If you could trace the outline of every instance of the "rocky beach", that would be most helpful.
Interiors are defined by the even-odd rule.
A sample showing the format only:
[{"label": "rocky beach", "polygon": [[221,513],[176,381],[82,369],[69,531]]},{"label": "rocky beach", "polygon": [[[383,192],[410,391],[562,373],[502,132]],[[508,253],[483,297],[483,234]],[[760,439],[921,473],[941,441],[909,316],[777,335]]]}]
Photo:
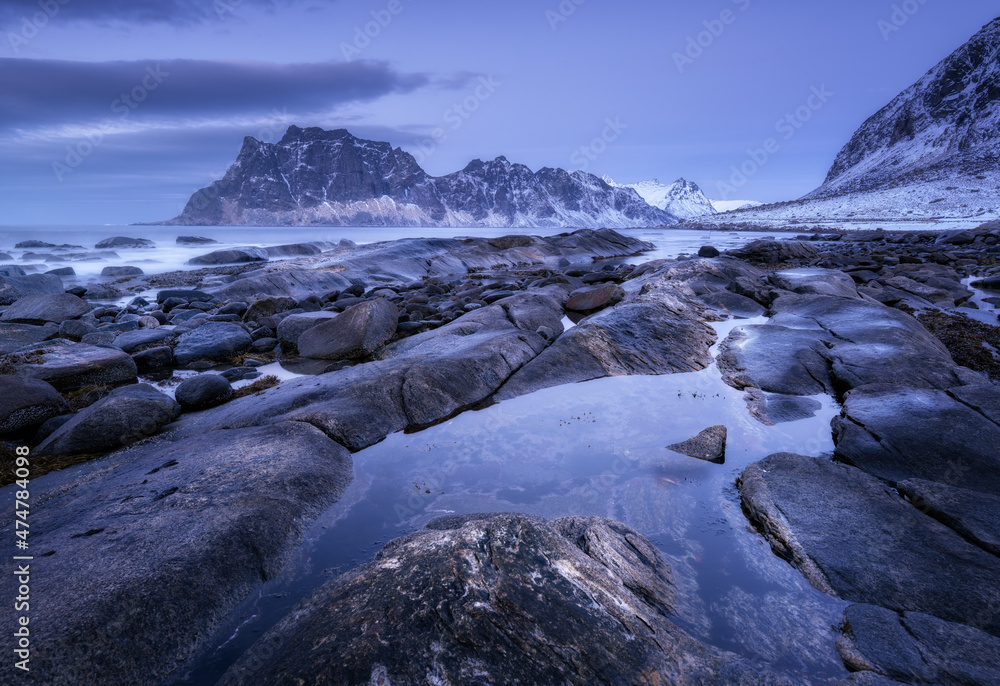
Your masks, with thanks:
[{"label": "rocky beach", "polygon": [[[503,510],[466,497],[445,517],[404,518],[411,532],[311,589],[231,661],[219,683],[419,683],[431,675],[443,683],[853,683],[996,683],[1000,650],[1000,566],[997,537],[1000,422],[1000,226],[987,224],[970,231],[803,234],[646,262],[641,256],[655,247],[637,237],[605,229],[484,239],[408,239],[365,245],[316,243],[205,254],[195,270],[154,275],[124,274],[98,285],[99,302],[85,285],[65,289],[58,276],[5,267],[0,282],[0,366],[5,498],[18,491],[15,448],[30,447],[34,597],[47,618],[36,632],[30,684],[85,684],[98,664],[101,684],[189,683],[220,632],[260,589],[295,573],[297,554],[315,521],[335,522],[341,497],[355,492],[353,461],[394,434],[418,437],[455,421],[481,422],[519,399],[619,378],[695,378],[711,372],[736,396],[736,421],[709,413],[678,422],[678,441],[637,448],[637,476],[616,477],[610,455],[597,471],[612,472],[609,490],[643,488],[623,510],[601,502]],[[792,652],[821,655],[798,666],[708,629],[698,572],[677,552],[698,535],[656,526],[682,499],[685,467],[717,469],[742,448],[743,424],[770,430],[819,416],[825,397],[832,409],[825,437],[754,460],[728,481],[729,526],[740,547],[759,541],[776,555],[745,552],[748,565],[772,565],[815,604],[830,596],[838,614],[817,639],[815,618],[783,631]],[[772,593],[742,602],[766,605]],[[269,253],[295,257],[271,264]]]}]

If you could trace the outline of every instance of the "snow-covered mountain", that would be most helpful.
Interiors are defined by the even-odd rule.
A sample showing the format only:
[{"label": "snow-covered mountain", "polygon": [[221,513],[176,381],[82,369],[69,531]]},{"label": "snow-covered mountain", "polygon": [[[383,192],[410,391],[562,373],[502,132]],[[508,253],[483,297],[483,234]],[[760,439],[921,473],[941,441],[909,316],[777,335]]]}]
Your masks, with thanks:
[{"label": "snow-covered mountain", "polygon": [[745,200],[712,200],[711,202],[714,208],[717,213],[722,213],[749,208],[758,207],[765,204],[759,201]]},{"label": "snow-covered mountain", "polygon": [[491,161],[474,160],[462,171],[440,177],[429,176],[410,154],[387,143],[359,139],[343,129],[332,131],[291,126],[279,143],[269,144],[247,136],[239,156],[222,179],[194,194],[180,216],[165,223],[184,225],[247,225],[270,226],[309,225],[495,227],[547,227],[618,228],[676,224],[676,216],[647,204],[634,190],[611,187],[596,176],[580,171],[544,168],[536,172],[501,157]]},{"label": "snow-covered mountain", "polygon": [[952,176],[973,177],[984,172],[996,174],[1000,164],[1000,19],[996,19],[865,122],[838,155],[823,185],[807,197],[826,197],[947,179]]},{"label": "snow-covered mountain", "polygon": [[669,185],[662,184],[656,179],[630,184],[618,184],[606,174],[602,179],[609,185],[616,188],[630,188],[635,190],[648,204],[671,213],[681,218],[688,218],[712,214],[716,212],[712,203],[697,185],[682,178]]},{"label": "snow-covered mountain", "polygon": [[854,222],[893,220],[988,220],[1000,217],[1000,19],[994,20],[869,119],[858,130],[836,158],[823,185],[799,200],[734,211],[731,219],[754,222],[822,221],[827,220]]}]

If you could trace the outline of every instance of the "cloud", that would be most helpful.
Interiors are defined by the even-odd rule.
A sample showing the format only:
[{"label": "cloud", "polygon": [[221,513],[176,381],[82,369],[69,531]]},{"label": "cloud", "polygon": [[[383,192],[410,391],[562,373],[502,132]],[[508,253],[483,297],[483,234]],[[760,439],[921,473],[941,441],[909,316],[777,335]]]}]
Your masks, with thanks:
[{"label": "cloud", "polygon": [[198,121],[216,124],[274,118],[276,112],[291,117],[327,112],[347,103],[370,101],[387,95],[407,93],[425,86],[440,86],[424,73],[400,73],[384,62],[274,64],[257,62],[188,60],[89,62],[0,58],[0,131],[14,132],[22,137],[45,137],[60,130],[85,129],[100,123],[106,130],[132,131],[145,128],[186,126]]},{"label": "cloud", "polygon": [[218,20],[241,9],[252,7],[273,10],[299,3],[299,0],[4,0],[0,5],[0,19],[6,22],[29,18],[39,12],[47,14],[53,22],[84,22],[122,24],[153,24],[160,23],[187,26]]}]

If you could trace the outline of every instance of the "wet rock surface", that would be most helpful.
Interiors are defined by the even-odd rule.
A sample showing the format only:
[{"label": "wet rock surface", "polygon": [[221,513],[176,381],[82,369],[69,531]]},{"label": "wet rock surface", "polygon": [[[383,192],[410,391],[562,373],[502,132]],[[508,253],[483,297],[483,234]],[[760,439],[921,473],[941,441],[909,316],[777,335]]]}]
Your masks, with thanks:
[{"label": "wet rock surface", "polygon": [[988,493],[1000,493],[1000,427],[975,410],[957,401],[944,391],[895,387],[874,386],[853,391],[846,398],[842,416],[834,421],[837,458],[883,479],[894,482],[917,478]]},{"label": "wet rock surface", "polygon": [[[894,610],[926,613],[951,622],[964,623],[1000,636],[1000,614],[982,609],[1000,606],[1000,559],[982,550],[894,493],[885,483],[857,469],[819,458],[780,454],[748,467],[738,482],[744,508],[778,554],[793,562],[817,588],[851,601],[878,605]],[[955,573],[961,574],[962,584],[955,584]]]},{"label": "wet rock surface", "polygon": [[[584,231],[550,237],[512,236],[499,239],[414,239],[356,247],[346,243],[279,246],[283,263],[231,265],[177,275],[139,275],[108,288],[100,284],[71,288],[79,314],[22,320],[18,311],[56,309],[65,294],[57,275],[32,280],[20,269],[4,268],[0,288],[0,367],[14,385],[45,378],[53,390],[22,390],[8,424],[33,446],[96,442],[95,455],[114,451],[124,433],[94,418],[136,393],[136,373],[167,380],[177,368],[205,371],[174,390],[188,413],[164,427],[177,411],[167,396],[126,441],[167,432],[87,465],[80,482],[38,491],[55,509],[50,562],[68,551],[82,558],[85,574],[53,602],[66,600],[49,656],[71,655],[65,666],[48,663],[39,683],[80,683],[87,659],[122,668],[119,683],[139,683],[172,670],[200,644],[210,626],[279,569],[301,526],[340,494],[321,456],[337,462],[396,431],[423,429],[485,404],[564,384],[610,376],[684,373],[709,366],[717,319],[769,317],[734,329],[719,346],[718,368],[729,385],[745,391],[751,423],[784,424],[811,417],[823,406],[814,396],[834,395],[845,404],[833,427],[838,462],[778,456],[747,470],[741,485],[743,505],[774,546],[819,588],[845,599],[887,607],[897,625],[916,613],[995,634],[996,549],[1000,396],[986,362],[997,320],[988,298],[963,284],[996,278],[998,234],[986,228],[955,244],[924,233],[812,237],[797,242],[770,241],[723,255],[633,265],[594,261],[634,254],[648,244],[611,231]],[[580,657],[564,662],[561,642],[545,644],[554,669],[532,677],[579,684],[598,674],[653,676],[639,664],[658,664],[680,684],[761,678],[714,650],[673,628],[625,646],[599,632],[565,644]],[[354,356],[233,401],[228,380],[247,379],[271,361],[302,365],[299,339],[311,331],[381,307],[380,334]],[[917,649],[934,680],[975,683],[981,664],[964,657],[956,642],[919,639]],[[133,612],[112,626],[110,605],[93,595],[98,557],[106,553],[114,598],[150,587],[159,630]],[[381,647],[362,634],[345,646],[366,681],[425,663],[396,649],[385,664]],[[723,600],[732,626],[752,624],[767,636],[781,621],[747,617],[734,608],[759,606],[757,590]],[[427,657],[424,641],[435,632],[454,637],[483,618],[471,612],[400,643]],[[612,294],[599,311],[563,331],[574,296]],[[666,477],[644,521],[658,522],[683,504]],[[843,683],[916,683],[911,675],[853,663],[863,670]],[[464,674],[469,664],[458,640],[439,674]],[[234,541],[239,552],[231,568],[212,551],[204,541]],[[197,519],[195,542],[162,523],[185,514]],[[178,584],[184,565],[220,578],[200,577],[189,598]],[[740,645],[756,656],[794,652],[745,637]],[[294,651],[285,663],[263,654],[269,668],[297,671],[309,660]],[[383,568],[378,583],[418,579],[419,570]],[[277,522],[259,522],[274,501],[271,477],[281,480]],[[128,535],[99,550],[114,521],[126,522]],[[169,509],[191,478],[199,484],[183,508]],[[215,385],[219,391],[185,404],[188,388]],[[800,645],[811,656],[830,635],[816,633]],[[689,631],[703,622],[689,605],[679,604]],[[247,680],[256,649],[228,678]],[[93,633],[99,646],[85,656],[76,639]],[[89,495],[72,501],[76,520],[60,511],[70,492]],[[346,616],[334,612],[316,628],[343,627]],[[138,465],[127,489],[115,478],[129,464]],[[500,684],[507,652],[488,665]],[[936,650],[972,667],[940,666]],[[587,600],[572,616],[600,619]],[[547,564],[537,555],[516,569],[522,581],[532,564]],[[604,664],[608,650],[628,657],[620,666]],[[530,609],[529,593],[516,585],[514,599]],[[383,609],[388,595],[357,599]],[[642,504],[626,498],[620,507],[634,515]],[[670,592],[694,599],[696,590],[684,585]],[[156,482],[165,473],[184,474],[176,483]],[[363,318],[355,337],[363,342],[369,318]],[[677,556],[681,570],[700,563]],[[131,294],[157,291],[155,302]],[[139,508],[123,519],[115,508]],[[775,616],[789,612],[776,599]]]},{"label": "wet rock surface", "polygon": [[[47,574],[32,578],[32,588],[47,616],[47,631],[36,636],[30,674],[17,673],[19,682],[66,686],[93,682],[98,673],[102,684],[158,683],[193,651],[199,639],[249,592],[281,570],[288,548],[298,540],[305,523],[338,498],[352,478],[348,452],[315,429],[297,422],[243,430],[207,433],[191,440],[147,445],[113,455],[80,477],[44,494],[44,506],[31,514],[38,528],[31,543],[44,558]],[[5,632],[14,633],[15,615],[7,612],[1,621]],[[14,682],[14,668],[9,660],[0,669],[3,680]],[[13,523],[5,525],[2,533],[13,538]],[[43,497],[42,483],[34,483],[38,498]]]},{"label": "wet rock surface", "polygon": [[135,384],[114,389],[109,395],[78,413],[71,420],[64,424],[39,445],[36,450],[41,456],[54,455],[97,454],[109,452],[155,434],[164,426],[177,418],[181,409],[173,399],[147,384]]},{"label": "wet rock surface", "polygon": [[838,649],[848,667],[908,683],[967,684],[971,686],[985,686],[1000,682],[1000,638],[965,625],[947,622],[929,615],[913,612],[899,613],[872,605],[851,605],[844,612],[845,634],[838,642]]},{"label": "wet rock surface", "polygon": [[0,435],[14,434],[24,430],[39,427],[48,419],[67,413],[69,409],[64,399],[54,387],[46,382],[38,379],[25,378],[11,375],[0,375]]},{"label": "wet rock surface", "polygon": [[707,428],[694,437],[684,442],[667,446],[668,449],[688,456],[723,465],[725,461],[727,430],[725,426],[721,425]]},{"label": "wet rock surface", "polygon": [[395,333],[398,320],[398,310],[390,301],[382,299],[373,299],[348,308],[337,317],[309,328],[298,337],[296,343],[301,355],[308,358],[332,360],[364,358],[371,355],[387,343]]},{"label": "wet rock surface", "polygon": [[623,524],[596,518],[567,518],[551,522],[530,516],[497,514],[448,517],[431,522],[427,530],[390,542],[373,562],[335,580],[310,596],[231,668],[220,684],[279,683],[301,681],[423,683],[429,675],[442,683],[549,684],[636,683],[652,680],[662,683],[785,684],[772,675],[757,674],[736,657],[711,651],[671,623],[675,591],[668,564],[650,543]]},{"label": "wet rock surface", "polygon": [[44,380],[62,392],[70,391],[91,385],[118,386],[133,383],[137,380],[137,368],[131,357],[119,349],[101,347],[80,343],[72,343],[62,338],[48,342],[20,347],[16,354],[23,362],[16,367],[15,375]]}]

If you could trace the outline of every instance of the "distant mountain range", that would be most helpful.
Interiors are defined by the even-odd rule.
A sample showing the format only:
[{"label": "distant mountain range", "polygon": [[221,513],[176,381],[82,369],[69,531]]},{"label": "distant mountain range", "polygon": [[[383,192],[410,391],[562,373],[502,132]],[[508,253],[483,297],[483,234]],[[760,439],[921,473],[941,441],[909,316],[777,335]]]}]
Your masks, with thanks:
[{"label": "distant mountain range", "polygon": [[259,226],[312,225],[490,227],[537,227],[620,228],[677,224],[677,216],[646,203],[633,189],[610,186],[596,176],[580,171],[546,168],[534,172],[501,156],[491,161],[474,160],[462,171],[436,178],[426,173],[411,155],[386,143],[359,139],[343,129],[331,131],[291,126],[279,143],[269,144],[247,136],[237,159],[222,179],[194,194],[179,217],[164,223],[176,225],[255,225]]},{"label": "distant mountain range", "polygon": [[607,175],[602,179],[612,187],[633,189],[649,204],[683,219],[714,214],[716,210],[712,203],[695,183],[689,182],[682,178],[669,185],[662,184],[656,179],[630,184],[618,184]]},{"label": "distant mountain range", "polygon": [[823,185],[800,200],[738,211],[740,218],[770,220],[800,220],[882,218],[972,218],[993,219],[1000,215],[1000,19],[994,20],[868,120],[857,131],[836,157]]}]

